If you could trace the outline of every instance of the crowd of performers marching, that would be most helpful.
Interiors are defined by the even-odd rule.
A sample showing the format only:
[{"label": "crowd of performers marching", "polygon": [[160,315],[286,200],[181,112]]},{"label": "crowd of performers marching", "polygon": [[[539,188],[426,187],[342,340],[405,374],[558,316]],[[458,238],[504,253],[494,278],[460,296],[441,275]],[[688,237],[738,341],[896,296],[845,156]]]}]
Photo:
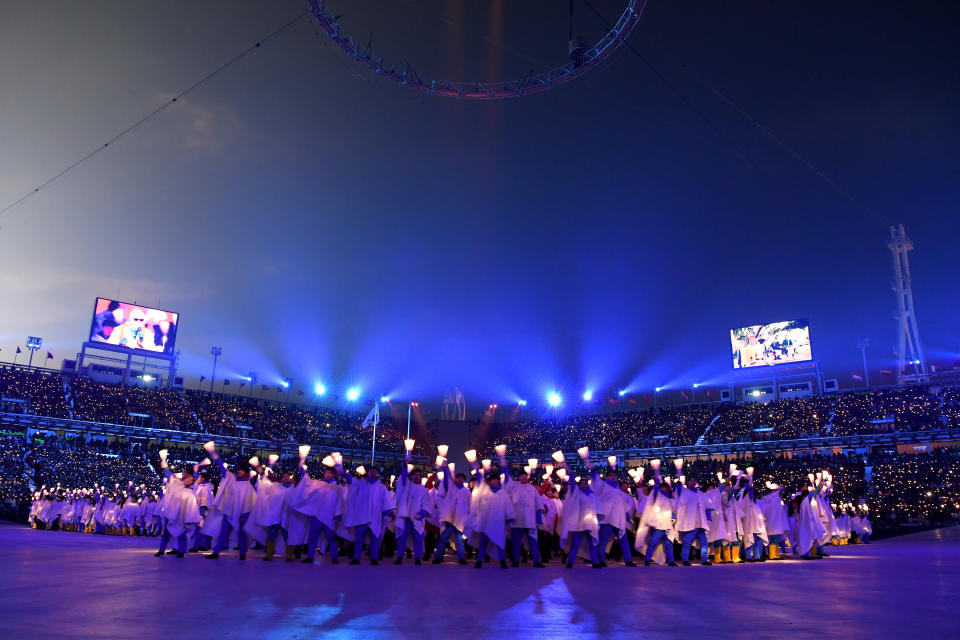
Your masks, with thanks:
[{"label": "crowd of performers marching", "polygon": [[[365,550],[372,565],[382,559],[384,536],[396,541],[395,564],[410,558],[422,565],[427,542],[435,565],[450,551],[461,565],[471,556],[477,569],[490,557],[507,569],[507,551],[515,568],[529,559],[537,569],[558,555],[569,569],[579,556],[596,568],[606,567],[609,556],[632,568],[635,550],[649,563],[675,565],[674,542],[680,544],[681,563],[705,565],[782,559],[785,554],[807,559],[823,558],[826,544],[868,543],[872,531],[866,506],[831,505],[832,479],[828,471],[810,474],[802,491],[788,497],[777,484],[754,485],[753,468],[718,473],[702,488],[695,477],[684,477],[682,459],[674,460],[675,477],[663,473],[659,460],[650,461],[649,470],[628,469],[633,483],[619,479],[612,456],[604,474],[594,467],[586,447],[578,451],[588,472],[573,478],[559,450],[546,465],[532,458],[516,480],[510,475],[505,446],[497,446],[500,467],[485,459],[478,464],[475,450],[465,453],[471,468],[470,478],[446,461],[447,447],[441,445],[432,473],[425,477],[409,463],[412,441],[408,441],[408,463],[386,483],[375,467],[346,472],[338,453],[325,456],[322,478],[311,478],[305,463],[310,447],[301,447],[298,469],[279,470],[275,455],[264,466],[256,457],[230,468],[217,454],[213,441],[204,445],[210,458],[173,474],[161,450],[162,491],[158,496],[142,487],[73,489],[46,488],[35,494],[30,516],[32,526],[68,531],[161,537],[157,556],[176,555],[206,550],[212,560],[234,545],[245,560],[252,540],[268,562],[282,548],[286,561],[313,562],[318,555],[336,565],[342,552],[358,565]],[[209,478],[208,465],[217,464],[222,479],[216,492]],[[541,476],[539,486],[530,482],[533,475]]]}]

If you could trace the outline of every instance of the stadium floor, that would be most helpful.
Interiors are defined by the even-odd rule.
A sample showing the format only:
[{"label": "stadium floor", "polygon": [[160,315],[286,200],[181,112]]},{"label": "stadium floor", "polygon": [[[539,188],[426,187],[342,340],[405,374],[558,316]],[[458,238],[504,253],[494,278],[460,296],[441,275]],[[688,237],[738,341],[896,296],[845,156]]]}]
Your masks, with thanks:
[{"label": "stadium floor", "polygon": [[830,559],[712,567],[612,567],[599,572],[579,564],[572,572],[555,565],[541,571],[528,568],[505,571],[487,564],[481,571],[456,565],[306,566],[281,562],[264,563],[255,555],[241,563],[233,551],[214,563],[198,556],[153,558],[157,539],[121,538],[34,530],[4,522],[0,527],[0,623],[6,638],[252,637],[261,640],[280,638],[476,638],[513,636],[563,638],[640,635],[679,638],[807,637],[951,637],[957,627],[949,614],[960,600],[960,527],[928,531],[861,546],[839,547]]}]

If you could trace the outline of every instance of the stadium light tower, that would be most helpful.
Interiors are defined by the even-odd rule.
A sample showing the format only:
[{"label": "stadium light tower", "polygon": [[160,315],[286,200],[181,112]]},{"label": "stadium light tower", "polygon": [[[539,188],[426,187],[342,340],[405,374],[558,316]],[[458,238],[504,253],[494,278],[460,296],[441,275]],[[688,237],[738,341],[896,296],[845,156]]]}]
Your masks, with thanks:
[{"label": "stadium light tower", "polygon": [[281,385],[286,391],[286,402],[289,403],[292,386],[294,380],[290,377],[286,377],[281,381]]},{"label": "stadium light tower", "polygon": [[[891,237],[888,247],[892,252],[894,271],[894,279],[892,287],[897,297],[898,315],[897,381],[900,385],[909,382],[924,382],[927,378],[927,367],[919,336],[913,300],[908,252],[914,249],[913,243],[906,235],[904,225],[891,226]],[[906,373],[907,364],[912,368],[912,373]]]},{"label": "stadium light tower", "polygon": [[28,368],[32,367],[32,360],[35,352],[41,348],[42,342],[42,338],[32,336],[28,336],[26,343],[26,348],[30,350],[29,362],[28,363]]},{"label": "stadium light tower", "polygon": [[211,349],[211,354],[213,357],[213,366],[211,378],[211,395],[214,390],[214,384],[216,372],[217,364],[219,358],[222,354],[222,348],[218,346],[212,346]]},{"label": "stadium light tower", "polygon": [[347,399],[352,402],[358,400],[360,393],[359,387],[351,387],[347,392]]},{"label": "stadium light tower", "polygon": [[258,380],[258,374],[255,372],[249,372],[247,378],[250,385],[250,397],[253,398],[254,388]]}]

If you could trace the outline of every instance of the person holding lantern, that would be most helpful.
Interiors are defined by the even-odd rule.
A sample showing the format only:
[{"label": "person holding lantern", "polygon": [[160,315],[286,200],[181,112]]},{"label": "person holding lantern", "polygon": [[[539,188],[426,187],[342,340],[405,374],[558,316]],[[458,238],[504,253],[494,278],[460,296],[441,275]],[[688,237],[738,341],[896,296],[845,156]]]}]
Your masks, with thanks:
[{"label": "person holding lantern", "polygon": [[611,456],[607,459],[610,465],[603,480],[589,458],[584,461],[591,474],[590,486],[600,502],[600,509],[604,516],[604,520],[600,526],[598,542],[598,559],[601,566],[606,567],[607,546],[612,539],[619,542],[625,565],[629,567],[637,566],[632,560],[630,545],[626,532],[629,524],[633,520],[636,503],[631,495],[622,490],[616,471],[616,456]]},{"label": "person holding lantern", "polygon": [[463,533],[465,529],[470,509],[470,490],[465,486],[466,478],[465,474],[459,472],[454,475],[454,466],[452,462],[443,473],[443,478],[437,491],[438,519],[443,528],[438,540],[432,564],[442,564],[444,554],[451,538],[454,542],[459,564],[466,565]]},{"label": "person holding lantern", "polygon": [[204,523],[203,533],[216,539],[212,553],[204,557],[217,560],[221,551],[228,546],[232,532],[237,531],[240,560],[245,560],[248,546],[248,538],[244,528],[253,508],[256,497],[256,488],[251,478],[251,471],[248,463],[239,463],[235,471],[230,471],[216,452],[214,442],[210,441],[203,446],[213,462],[218,465],[222,479],[211,508]]},{"label": "person holding lantern", "polygon": [[413,556],[416,565],[421,565],[424,552],[424,542],[426,518],[430,515],[430,495],[421,481],[421,471],[411,468],[413,440],[405,440],[406,454],[396,485],[396,526],[399,530],[397,537],[397,550],[394,564],[401,564],[410,538],[412,537]]},{"label": "person holding lantern", "polygon": [[506,450],[506,445],[497,445],[496,451],[500,459],[501,469],[505,469],[504,478],[504,490],[511,500],[516,518],[511,525],[511,544],[512,566],[519,567],[522,546],[526,539],[536,568],[544,568],[541,558],[537,535],[538,524],[542,520],[543,512],[539,498],[539,493],[535,487],[530,484],[529,467],[521,472],[518,481],[513,481],[505,458]]},{"label": "person holding lantern", "polygon": [[505,550],[507,528],[515,521],[516,517],[512,502],[507,494],[502,490],[500,469],[490,466],[490,460],[484,460],[481,468],[476,467],[475,450],[473,457],[467,456],[473,468],[476,478],[476,484],[471,497],[470,512],[465,530],[465,534],[471,546],[477,549],[477,559],[473,568],[480,569],[492,545],[496,550],[501,569],[507,569]]},{"label": "person holding lantern", "polygon": [[341,536],[354,541],[354,552],[350,564],[355,565],[359,564],[364,544],[369,540],[369,556],[371,565],[378,565],[381,540],[384,534],[386,517],[395,508],[395,504],[385,485],[380,480],[379,469],[372,467],[368,469],[361,467],[361,477],[354,479],[350,474],[345,474],[344,478],[349,487],[342,521]]},{"label": "person holding lantern", "polygon": [[166,457],[166,450],[161,450],[161,467],[166,482],[163,499],[160,506],[160,512],[165,525],[156,557],[163,556],[167,545],[172,537],[176,538],[176,557],[183,558],[187,548],[187,532],[191,526],[200,523],[200,515],[195,495],[190,488],[195,482],[192,468],[187,468],[175,475],[170,472]]}]

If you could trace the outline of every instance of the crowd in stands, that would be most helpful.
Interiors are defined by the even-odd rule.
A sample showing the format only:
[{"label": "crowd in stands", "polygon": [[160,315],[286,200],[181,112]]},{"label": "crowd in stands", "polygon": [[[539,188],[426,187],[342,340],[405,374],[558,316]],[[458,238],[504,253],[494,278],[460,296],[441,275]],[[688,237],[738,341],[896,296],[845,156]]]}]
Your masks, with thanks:
[{"label": "crowd in stands", "polygon": [[[492,448],[491,436],[509,445],[512,451],[534,454],[589,445],[593,451],[791,439],[808,437],[915,431],[960,426],[960,387],[933,388],[908,387],[899,389],[816,396],[765,403],[709,403],[582,415],[554,414],[535,419],[516,420],[516,414],[493,430],[476,432],[474,446],[482,451]],[[240,393],[219,393],[102,383],[83,377],[64,378],[57,372],[0,366],[0,410],[12,412],[257,439],[275,443],[310,443],[320,446],[330,445],[343,450],[370,450],[374,430],[361,427],[363,415],[322,406],[267,400]],[[377,451],[402,453],[401,428],[389,411],[382,411],[377,433]],[[427,442],[421,434],[414,454]]]}]

